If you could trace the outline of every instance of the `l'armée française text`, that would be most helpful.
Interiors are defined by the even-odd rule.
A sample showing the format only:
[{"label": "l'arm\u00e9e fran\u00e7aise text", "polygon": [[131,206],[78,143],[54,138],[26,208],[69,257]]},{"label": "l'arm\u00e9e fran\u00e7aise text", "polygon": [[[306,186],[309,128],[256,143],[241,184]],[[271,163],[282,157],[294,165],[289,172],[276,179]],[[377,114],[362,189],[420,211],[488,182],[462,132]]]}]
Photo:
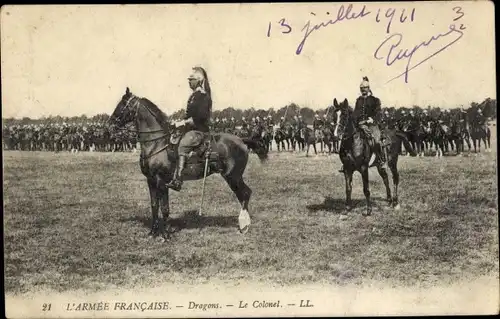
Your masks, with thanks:
[{"label": "l'arm\u00e9e fran\u00e7aise text", "polygon": [[66,309],[68,311],[148,311],[169,310],[169,302],[160,301],[162,302],[115,302],[111,303],[107,302],[85,303],[68,303]]}]

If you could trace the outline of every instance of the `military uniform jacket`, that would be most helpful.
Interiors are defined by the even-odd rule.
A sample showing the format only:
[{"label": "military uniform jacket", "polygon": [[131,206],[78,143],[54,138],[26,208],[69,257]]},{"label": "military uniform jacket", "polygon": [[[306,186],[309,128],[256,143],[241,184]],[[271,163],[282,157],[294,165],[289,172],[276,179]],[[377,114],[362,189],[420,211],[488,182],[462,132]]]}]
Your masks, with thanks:
[{"label": "military uniform jacket", "polygon": [[486,123],[486,119],[484,115],[477,113],[474,118],[474,121],[476,125],[484,125]]},{"label": "military uniform jacket", "polygon": [[210,117],[212,106],[212,101],[210,96],[205,91],[199,88],[193,92],[188,101],[185,119],[192,118],[194,125],[194,130],[205,132],[209,132],[209,125]]},{"label": "military uniform jacket", "polygon": [[366,120],[370,117],[373,119],[374,123],[378,125],[380,123],[381,111],[381,103],[379,99],[371,95],[366,97],[360,96],[356,101],[355,108],[353,114],[354,119],[358,122]]},{"label": "military uniform jacket", "polygon": [[323,120],[319,119],[315,119],[313,122],[313,129],[320,129],[324,124]]}]

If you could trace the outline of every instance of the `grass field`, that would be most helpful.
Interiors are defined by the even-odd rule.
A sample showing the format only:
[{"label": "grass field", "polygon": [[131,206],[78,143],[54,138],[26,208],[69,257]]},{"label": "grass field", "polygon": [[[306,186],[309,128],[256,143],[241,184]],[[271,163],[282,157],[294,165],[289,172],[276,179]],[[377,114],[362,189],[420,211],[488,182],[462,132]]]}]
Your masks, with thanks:
[{"label": "grass field", "polygon": [[400,212],[386,208],[384,186],[375,169],[370,171],[372,197],[375,201],[373,216],[361,217],[365,204],[359,173],[355,175],[353,193],[355,208],[346,220],[341,220],[339,214],[344,207],[345,189],[343,176],[337,172],[340,165],[338,156],[306,157],[302,154],[272,153],[268,164],[262,165],[253,154],[245,175],[247,182],[254,192],[249,206],[253,224],[246,236],[237,232],[238,202],[220,175],[207,178],[206,217],[197,218],[194,212],[200,197],[201,182],[186,182],[184,191],[171,195],[172,216],[180,229],[171,242],[163,243],[146,237],[151,221],[148,190],[138,165],[138,154],[108,153],[55,154],[50,153],[4,152],[5,289],[8,295],[42,290],[69,291],[75,289],[94,291],[110,288],[154,287],[163,284],[200,284],[217,280],[223,282],[242,281],[281,286],[300,284],[361,285],[377,282],[396,287],[417,284],[427,286],[484,276],[498,277],[498,213],[496,167],[496,150],[476,156],[435,158],[400,158]]}]

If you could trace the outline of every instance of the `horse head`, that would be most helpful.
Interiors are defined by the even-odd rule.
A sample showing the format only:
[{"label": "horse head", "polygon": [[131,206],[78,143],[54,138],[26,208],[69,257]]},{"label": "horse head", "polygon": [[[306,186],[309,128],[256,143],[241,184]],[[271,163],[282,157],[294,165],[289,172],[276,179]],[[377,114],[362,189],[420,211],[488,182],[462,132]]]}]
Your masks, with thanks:
[{"label": "horse head", "polygon": [[336,121],[334,131],[333,133],[335,138],[341,136],[349,129],[353,130],[352,118],[351,120],[352,110],[349,106],[348,100],[344,98],[344,101],[339,104],[336,98],[334,100],[335,113],[335,117]]},{"label": "horse head", "polygon": [[112,131],[114,127],[122,128],[127,124],[135,122],[137,129],[137,133],[160,133],[171,134],[171,126],[166,115],[153,103],[147,99],[139,97],[131,93],[128,87],[127,87],[126,91],[117,105],[114,111],[108,120],[109,127]]},{"label": "horse head", "polygon": [[108,119],[108,122],[111,126],[115,125],[119,127],[123,127],[127,124],[133,122],[136,118],[138,110],[138,106],[140,98],[134,95],[127,86],[125,93],[120,100],[116,106],[112,114]]}]

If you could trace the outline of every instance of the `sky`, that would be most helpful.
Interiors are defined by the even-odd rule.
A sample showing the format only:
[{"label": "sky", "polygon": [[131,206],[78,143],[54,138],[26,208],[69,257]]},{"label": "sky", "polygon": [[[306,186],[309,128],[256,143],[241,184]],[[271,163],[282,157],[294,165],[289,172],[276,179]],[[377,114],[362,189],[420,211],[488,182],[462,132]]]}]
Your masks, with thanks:
[{"label": "sky", "polygon": [[[374,94],[381,99],[383,106],[422,106],[455,107],[496,97],[494,31],[494,8],[491,2],[368,3],[363,11],[364,4],[357,2],[349,9],[347,3],[293,4],[131,5],[95,6],[2,6],[1,14],[2,117],[25,117],[90,115],[112,112],[128,86],[134,94],[150,99],[168,114],[185,107],[190,93],[187,80],[193,66],[203,66],[207,71],[212,89],[214,109],[233,108],[280,108],[291,102],[314,109],[323,109],[332,103],[333,98],[350,100],[351,105],[359,94],[359,86],[363,76],[368,76]],[[442,51],[410,71],[406,83],[404,77],[388,82],[393,77],[404,72],[409,59],[392,61],[398,52],[410,52],[414,47],[440,34],[444,35],[416,49],[410,61],[412,67],[446,46]],[[297,47],[304,37],[309,20],[309,28],[322,23],[326,25],[310,33],[300,54],[296,54]],[[450,24],[466,29],[450,32]]]}]

